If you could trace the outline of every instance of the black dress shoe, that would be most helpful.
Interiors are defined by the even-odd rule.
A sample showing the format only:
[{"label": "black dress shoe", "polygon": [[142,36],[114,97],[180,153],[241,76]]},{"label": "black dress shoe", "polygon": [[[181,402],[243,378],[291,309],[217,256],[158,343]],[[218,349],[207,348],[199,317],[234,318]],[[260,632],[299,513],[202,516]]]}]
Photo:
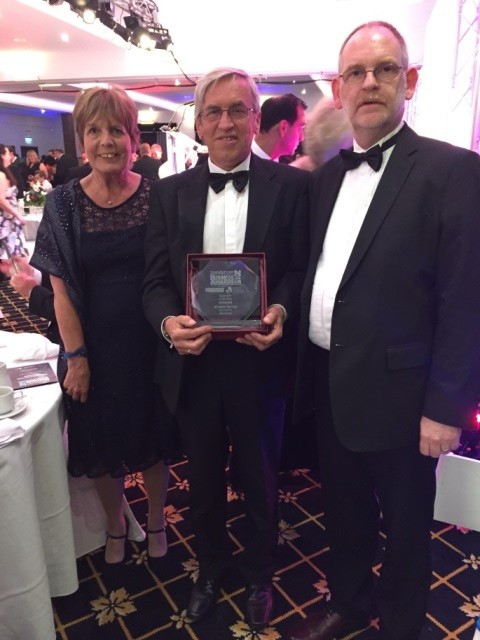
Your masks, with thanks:
[{"label": "black dress shoe", "polygon": [[312,615],[291,630],[287,640],[340,640],[352,633],[360,630],[368,626],[369,622],[367,619],[360,620],[346,617],[336,612],[330,608],[326,608],[322,611]]},{"label": "black dress shoe", "polygon": [[199,579],[193,588],[187,609],[186,616],[189,622],[197,622],[203,618],[215,607],[219,592],[219,586],[218,581],[213,579],[207,580],[201,580]]},{"label": "black dress shoe", "polygon": [[252,585],[247,588],[247,596],[245,616],[246,620],[250,627],[256,630],[260,630],[269,625],[273,607],[273,596],[271,583],[264,585]]}]

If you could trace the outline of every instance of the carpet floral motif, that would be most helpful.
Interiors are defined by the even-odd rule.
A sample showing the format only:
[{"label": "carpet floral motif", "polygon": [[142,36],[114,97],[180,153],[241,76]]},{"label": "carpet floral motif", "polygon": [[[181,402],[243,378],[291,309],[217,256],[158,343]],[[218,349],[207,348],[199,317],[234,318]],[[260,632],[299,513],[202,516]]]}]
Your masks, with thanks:
[{"label": "carpet floral motif", "polygon": [[114,622],[118,618],[125,618],[127,615],[136,611],[135,605],[126,590],[123,587],[111,592],[106,596],[101,597],[91,601],[92,609],[96,613],[95,617],[99,626]]}]

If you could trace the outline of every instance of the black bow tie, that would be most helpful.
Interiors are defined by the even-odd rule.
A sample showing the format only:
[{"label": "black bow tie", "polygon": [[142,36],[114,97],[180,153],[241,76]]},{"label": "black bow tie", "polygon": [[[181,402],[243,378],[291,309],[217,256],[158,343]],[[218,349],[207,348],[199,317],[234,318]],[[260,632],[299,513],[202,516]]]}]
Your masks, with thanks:
[{"label": "black bow tie", "polygon": [[231,173],[209,173],[209,183],[213,190],[218,193],[224,189],[226,184],[230,180],[232,180],[234,188],[239,192],[243,191],[247,185],[249,177],[249,170],[244,170]]},{"label": "black bow tie", "polygon": [[365,160],[375,172],[378,172],[381,167],[383,159],[383,152],[392,146],[396,143],[399,135],[403,129],[402,129],[380,146],[379,144],[362,153],[355,152],[350,149],[341,149],[339,152],[342,158],[347,171],[356,168]]}]

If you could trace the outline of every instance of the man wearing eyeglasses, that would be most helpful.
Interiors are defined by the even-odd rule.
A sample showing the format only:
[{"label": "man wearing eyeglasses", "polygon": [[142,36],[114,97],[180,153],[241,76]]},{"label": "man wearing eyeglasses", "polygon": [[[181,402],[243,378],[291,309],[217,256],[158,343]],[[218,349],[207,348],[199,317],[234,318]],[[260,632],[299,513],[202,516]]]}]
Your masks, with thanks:
[{"label": "man wearing eyeglasses", "polygon": [[[307,258],[308,174],[258,157],[251,153],[252,138],[258,131],[260,119],[259,97],[254,81],[242,70],[223,68],[208,73],[197,84],[195,96],[196,128],[209,153],[208,162],[154,184],[146,241],[146,271],[144,285],[144,309],[160,338],[156,378],[170,411],[177,416],[189,462],[190,512],[199,566],[199,577],[193,588],[187,608],[187,618],[192,624],[206,617],[214,607],[229,570],[232,542],[226,533],[227,493],[225,470],[229,437],[236,453],[245,501],[245,528],[238,533],[238,543],[245,548],[239,556],[239,566],[246,583],[245,617],[251,628],[260,629],[269,624],[273,606],[272,579],[277,538],[277,477],[283,422],[285,388],[294,340],[294,326]],[[212,340],[212,327],[199,325],[186,314],[186,254],[191,253],[246,253],[265,252],[268,308],[263,321],[270,329],[267,334],[253,333],[233,340]],[[218,621],[214,620],[210,637],[218,637]]]},{"label": "man wearing eyeglasses", "polygon": [[[462,428],[470,427],[480,388],[480,292],[477,281],[480,270],[480,158],[473,152],[419,136],[403,123],[404,102],[413,96],[419,73],[409,65],[405,40],[392,25],[374,21],[358,27],[346,38],[339,55],[339,74],[331,83],[336,107],[345,110],[354,131],[354,150],[343,151],[313,174],[311,253],[302,295],[297,405],[300,409],[315,404],[324,516],[329,545],[327,578],[332,597],[329,603],[290,631],[289,640],[338,640],[369,625],[371,616],[379,616],[382,640],[414,640],[419,638],[424,620],[431,578],[430,537],[435,491],[435,467],[439,455],[456,449]],[[385,537],[378,585],[372,571],[377,552],[380,514]]]}]

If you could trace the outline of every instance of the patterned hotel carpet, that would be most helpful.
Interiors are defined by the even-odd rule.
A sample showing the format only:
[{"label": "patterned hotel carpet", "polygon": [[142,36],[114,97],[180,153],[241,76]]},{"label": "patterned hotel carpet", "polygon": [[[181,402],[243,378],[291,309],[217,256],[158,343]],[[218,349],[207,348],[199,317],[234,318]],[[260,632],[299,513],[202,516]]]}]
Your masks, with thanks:
[{"label": "patterned hotel carpet", "polygon": [[[279,498],[280,514],[278,568],[275,578],[275,610],[271,626],[262,632],[253,633],[243,621],[244,586],[234,563],[224,583],[218,606],[210,617],[194,626],[186,625],[184,615],[188,596],[197,572],[188,515],[188,466],[186,462],[175,465],[172,471],[166,511],[168,526],[169,551],[157,576],[147,567],[145,543],[127,543],[127,563],[117,575],[105,575],[102,549],[78,560],[80,588],[74,595],[53,600],[57,640],[231,640],[281,640],[287,638],[289,627],[330,597],[324,563],[328,553],[324,532],[321,489],[313,472],[304,469],[281,474]],[[434,567],[428,616],[420,640],[472,640],[476,618],[480,615],[480,532],[462,532],[452,525],[436,522],[432,530],[433,563]],[[43,331],[46,324],[28,316],[25,304],[2,282],[0,288],[0,303],[4,316],[0,328],[15,331]],[[239,555],[247,535],[241,495],[229,491],[229,531],[233,556]],[[146,500],[140,474],[126,478],[127,498],[140,523],[146,524]],[[378,636],[374,620],[371,627],[350,637],[360,640],[374,640]],[[373,570],[379,573],[383,538],[380,536],[378,563]]]}]

